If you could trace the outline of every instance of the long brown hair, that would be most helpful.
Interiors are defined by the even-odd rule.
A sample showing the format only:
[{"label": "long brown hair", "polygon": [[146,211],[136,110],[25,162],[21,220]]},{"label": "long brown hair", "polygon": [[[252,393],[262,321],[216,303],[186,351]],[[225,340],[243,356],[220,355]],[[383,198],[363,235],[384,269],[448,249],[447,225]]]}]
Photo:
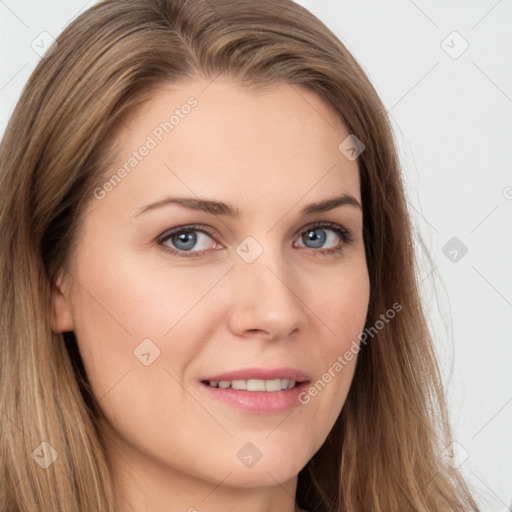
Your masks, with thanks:
[{"label": "long brown hair", "polygon": [[[339,418],[322,447],[298,475],[297,504],[312,512],[474,511],[479,510],[459,472],[442,455],[452,440],[442,384],[418,289],[418,266],[412,243],[413,234],[393,136],[384,107],[365,73],[337,37],[310,12],[289,0],[105,0],[85,12],[69,25],[33,72],[14,111],[0,147],[0,230],[2,234],[0,272],[0,428],[0,510],[4,512],[62,511],[71,512],[114,512],[111,469],[99,437],[96,408],[72,333],[59,334],[51,331],[51,294],[56,269],[65,268],[75,242],[82,211],[100,177],[107,172],[113,135],[123,116],[148,99],[157,86],[201,76],[211,81],[221,74],[250,89],[282,83],[309,88],[325,100],[366,149],[358,158],[364,221],[364,238],[371,289],[366,325],[370,328],[396,302],[402,309],[375,337],[362,344],[351,389]],[[46,441],[58,455],[57,462],[44,469],[34,459],[48,448]]]}]

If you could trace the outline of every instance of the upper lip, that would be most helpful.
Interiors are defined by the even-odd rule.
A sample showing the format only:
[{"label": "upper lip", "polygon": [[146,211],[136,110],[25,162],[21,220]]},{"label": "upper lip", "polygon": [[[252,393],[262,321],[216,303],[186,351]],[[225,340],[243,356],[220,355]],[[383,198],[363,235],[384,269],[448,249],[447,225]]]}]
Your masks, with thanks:
[{"label": "upper lip", "polygon": [[298,382],[308,381],[309,377],[307,374],[299,370],[291,368],[277,368],[273,369],[265,368],[247,368],[210,376],[202,379],[202,381],[222,381],[245,380],[255,379],[260,380],[289,379]]}]

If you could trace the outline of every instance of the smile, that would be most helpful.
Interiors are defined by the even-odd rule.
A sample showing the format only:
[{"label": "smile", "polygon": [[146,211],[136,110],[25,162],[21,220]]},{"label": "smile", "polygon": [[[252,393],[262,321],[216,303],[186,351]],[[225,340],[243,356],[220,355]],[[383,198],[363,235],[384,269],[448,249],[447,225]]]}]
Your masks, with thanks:
[{"label": "smile", "polygon": [[205,383],[211,387],[223,389],[245,390],[254,392],[258,391],[263,392],[275,392],[283,390],[292,389],[296,384],[295,380],[284,378],[280,379],[264,380],[257,379],[241,380],[236,380],[206,381]]},{"label": "smile", "polygon": [[299,400],[300,394],[308,387],[311,377],[304,372],[297,369],[284,367],[275,369],[261,368],[254,368],[242,369],[204,377],[199,381],[202,387],[214,401],[246,412],[260,414],[275,414],[284,412],[296,407],[303,405]]}]

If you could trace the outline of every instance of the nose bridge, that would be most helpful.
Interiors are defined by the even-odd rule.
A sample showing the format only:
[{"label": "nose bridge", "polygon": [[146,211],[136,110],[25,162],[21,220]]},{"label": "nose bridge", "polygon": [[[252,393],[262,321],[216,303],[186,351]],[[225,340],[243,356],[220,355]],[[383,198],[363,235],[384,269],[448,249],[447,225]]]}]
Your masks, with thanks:
[{"label": "nose bridge", "polygon": [[283,338],[290,334],[298,328],[302,330],[306,321],[305,311],[297,290],[299,282],[293,275],[293,267],[286,262],[286,257],[279,243],[272,243],[267,239],[261,242],[257,241],[254,237],[248,237],[237,246],[233,271],[231,275],[233,289],[232,301],[233,313],[231,317],[232,329],[239,334],[249,331],[257,331],[273,338]]}]

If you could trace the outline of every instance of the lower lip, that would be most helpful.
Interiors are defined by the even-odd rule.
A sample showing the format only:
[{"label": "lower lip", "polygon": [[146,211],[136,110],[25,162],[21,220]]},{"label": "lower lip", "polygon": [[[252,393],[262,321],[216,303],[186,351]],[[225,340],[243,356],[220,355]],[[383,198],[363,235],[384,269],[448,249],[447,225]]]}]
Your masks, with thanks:
[{"label": "lower lip", "polygon": [[203,383],[200,384],[209,390],[213,397],[221,401],[244,410],[262,414],[271,414],[286,411],[300,405],[299,396],[308,386],[307,382],[302,382],[296,384],[293,388],[274,392],[249,391],[245,390],[236,390],[229,388],[225,389],[213,387]]}]

